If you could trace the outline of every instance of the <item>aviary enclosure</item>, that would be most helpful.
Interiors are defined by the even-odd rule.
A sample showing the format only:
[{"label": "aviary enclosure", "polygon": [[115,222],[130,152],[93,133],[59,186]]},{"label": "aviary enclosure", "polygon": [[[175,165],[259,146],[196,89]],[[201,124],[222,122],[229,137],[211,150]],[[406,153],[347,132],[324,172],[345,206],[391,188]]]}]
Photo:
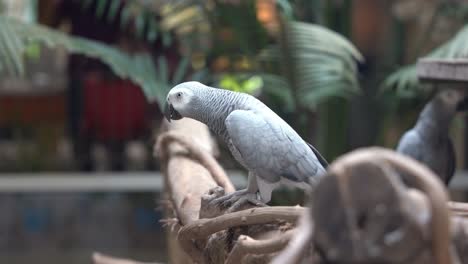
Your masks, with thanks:
[{"label": "aviary enclosure", "polygon": [[[156,202],[165,213],[160,223],[165,229],[168,263],[432,263],[436,264],[468,263],[468,204],[452,200],[447,185],[425,164],[394,150],[399,137],[414,124],[423,106],[442,91],[455,90],[466,97],[468,77],[468,31],[466,27],[468,6],[464,1],[414,0],[399,1],[361,0],[324,1],[320,0],[218,0],[196,1],[87,0],[83,1],[31,1],[37,10],[40,22],[16,18],[6,4],[0,6],[0,70],[5,78],[29,79],[27,61],[36,58],[41,47],[60,48],[79,56],[70,61],[67,90],[73,95],[81,89],[80,84],[95,80],[83,78],[82,71],[91,60],[105,69],[104,77],[126,80],[138,86],[157,117],[153,140],[144,141],[147,146],[154,146],[153,153],[163,174],[164,197]],[[313,190],[297,197],[282,195],[269,206],[247,203],[237,208],[220,206],[213,200],[236,190],[226,171],[234,166],[226,151],[204,124],[186,118],[170,123],[163,120],[161,111],[169,89],[180,82],[196,80],[219,88],[251,94],[263,101],[284,119],[307,141],[313,143],[330,162],[326,175]],[[458,114],[452,151],[457,154],[457,170],[466,168],[466,119],[460,119]],[[133,260],[116,258],[95,253],[92,260],[99,264],[138,264]],[[87,138],[76,132],[84,130],[78,121],[72,125],[72,143],[79,149]],[[8,121],[14,114],[4,110],[0,115],[0,122]],[[102,101],[94,99],[95,111],[99,112]],[[131,108],[143,112],[140,103]],[[94,125],[103,125],[107,120],[97,120]],[[93,98],[93,88],[89,88],[89,98]]]}]

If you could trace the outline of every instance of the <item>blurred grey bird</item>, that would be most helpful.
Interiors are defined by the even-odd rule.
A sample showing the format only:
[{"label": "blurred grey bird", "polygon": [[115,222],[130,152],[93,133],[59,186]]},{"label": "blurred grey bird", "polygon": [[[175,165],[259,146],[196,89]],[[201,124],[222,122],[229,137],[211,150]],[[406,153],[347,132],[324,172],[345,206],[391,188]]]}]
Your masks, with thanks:
[{"label": "blurred grey bird", "polygon": [[265,204],[270,201],[272,191],[282,183],[306,189],[311,188],[324,173],[328,163],[314,147],[306,142],[281,118],[263,103],[254,97],[246,94],[210,87],[198,82],[191,81],[182,83],[172,88],[168,93],[165,115],[168,120],[176,120],[186,117],[197,120],[205,124],[226,143],[233,156],[249,173],[247,188],[220,198],[224,204],[232,204],[243,198],[248,201],[258,200],[257,193]]},{"label": "blurred grey bird", "polygon": [[401,138],[397,146],[397,152],[407,155],[423,163],[439,176],[444,183],[448,184],[454,174],[456,166],[456,159],[453,144],[449,134],[449,130],[451,122],[457,112],[468,110],[468,97],[464,97],[463,93],[460,90],[450,89],[442,91],[435,95],[433,99],[427,103],[420,114],[414,127],[406,132]]}]

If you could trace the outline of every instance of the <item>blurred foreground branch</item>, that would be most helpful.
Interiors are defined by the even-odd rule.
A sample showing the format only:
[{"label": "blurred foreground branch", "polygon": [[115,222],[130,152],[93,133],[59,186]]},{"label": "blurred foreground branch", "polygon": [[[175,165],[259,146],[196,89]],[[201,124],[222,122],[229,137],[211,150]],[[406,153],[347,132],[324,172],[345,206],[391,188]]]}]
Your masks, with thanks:
[{"label": "blurred foreground branch", "polygon": [[96,252],[92,254],[93,263],[96,264],[158,264],[160,263],[152,262],[140,262],[128,259],[119,258],[113,257]]},{"label": "blurred foreground branch", "polygon": [[[468,204],[449,202],[443,183],[427,167],[412,159],[382,148],[369,148],[354,151],[339,158],[328,169],[327,176],[317,186],[311,197],[309,217],[303,216],[295,234],[287,248],[274,259],[272,263],[304,263],[303,255],[308,254],[313,250],[319,253],[313,263],[461,263],[468,263],[468,220],[462,216],[468,212]],[[449,208],[456,214],[451,215]],[[315,229],[313,236],[311,230]]]}]

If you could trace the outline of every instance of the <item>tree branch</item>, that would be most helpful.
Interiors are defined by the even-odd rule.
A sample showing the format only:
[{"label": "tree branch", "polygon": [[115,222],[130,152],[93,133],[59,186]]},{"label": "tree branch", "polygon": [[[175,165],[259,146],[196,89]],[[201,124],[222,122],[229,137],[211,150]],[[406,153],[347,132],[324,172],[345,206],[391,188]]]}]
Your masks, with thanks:
[{"label": "tree branch", "polygon": [[[246,255],[253,254],[268,254],[276,252],[284,248],[292,237],[293,230],[289,230],[279,236],[268,239],[262,240],[256,240],[244,235],[239,236],[238,240],[228,257],[225,264],[229,264],[242,263],[243,259]],[[288,261],[283,263],[289,263]]]},{"label": "tree branch", "polygon": [[467,218],[468,216],[468,203],[464,203],[460,202],[449,201],[448,203],[448,207],[449,207],[452,213],[459,217],[463,217]]},{"label": "tree branch", "polygon": [[222,167],[218,163],[211,154],[195,141],[187,136],[179,132],[175,131],[169,131],[160,135],[157,140],[155,149],[159,157],[164,160],[168,158],[167,147],[171,143],[175,142],[180,144],[187,149],[191,157],[193,158],[206,168],[210,173],[216,183],[224,189],[226,193],[231,193],[235,191],[235,189],[229,178]]},{"label": "tree branch", "polygon": [[[190,142],[190,140],[182,141],[171,141],[169,136],[164,142],[159,139],[159,143],[155,147],[155,152],[159,154],[164,173],[166,189],[168,193],[177,217],[182,225],[187,225],[199,219],[201,201],[201,197],[217,185],[210,172],[207,168],[188,156],[190,147],[194,145],[189,143],[184,145],[184,143]],[[208,128],[202,123],[189,119],[184,119],[179,121],[170,123],[164,122],[163,126],[172,131],[176,131],[181,134],[190,135],[199,143],[198,145],[203,146],[210,155],[214,151],[213,143]],[[194,262],[203,263],[203,252],[192,243],[190,243],[190,251],[187,251],[187,246],[184,248],[190,255]],[[183,246],[177,242],[173,247]],[[179,257],[176,255],[170,259]],[[195,150],[195,147],[190,150]]]},{"label": "tree branch", "polygon": [[212,234],[231,227],[270,223],[280,221],[295,222],[298,218],[305,208],[297,206],[296,207],[280,206],[275,206],[273,207],[264,207],[254,208],[222,215],[215,218],[203,219],[198,220],[181,228],[179,232],[179,240],[203,239]]},{"label": "tree branch", "polygon": [[98,252],[94,252],[92,256],[93,262],[95,264],[159,264],[155,262],[147,263],[149,262],[139,262],[134,260],[128,259],[118,258],[102,254]]},{"label": "tree branch", "polygon": [[432,237],[431,241],[432,245],[432,249],[436,262],[440,264],[445,263],[451,263],[450,246],[450,229],[449,212],[447,204],[448,196],[439,178],[429,169],[412,158],[404,156],[393,151],[378,147],[371,147],[354,151],[341,157],[334,162],[329,168],[330,173],[344,174],[349,167],[367,163],[372,160],[378,163],[386,162],[397,169],[401,174],[405,181],[422,191],[427,196],[432,214],[430,218],[430,225]]},{"label": "tree branch", "polygon": [[[311,214],[310,210],[304,210],[304,211],[300,218],[299,217],[298,226],[294,230],[294,235],[285,249],[281,252],[272,260],[271,264],[281,264],[285,263],[294,264],[298,264],[303,259],[306,254],[307,249],[314,249],[310,245],[312,244],[313,232],[313,222],[310,215]],[[312,255],[313,251],[308,254]]]}]

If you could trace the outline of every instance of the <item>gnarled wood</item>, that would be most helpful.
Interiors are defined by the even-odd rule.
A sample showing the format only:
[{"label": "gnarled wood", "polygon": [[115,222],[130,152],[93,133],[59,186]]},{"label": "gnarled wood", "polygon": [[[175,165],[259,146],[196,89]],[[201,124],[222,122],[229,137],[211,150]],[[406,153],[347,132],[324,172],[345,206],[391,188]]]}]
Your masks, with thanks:
[{"label": "gnarled wood", "polygon": [[[216,263],[223,262],[232,246],[236,249],[234,255],[240,253],[247,255],[258,249],[262,249],[265,253],[271,253],[283,247],[289,239],[289,234],[278,237],[258,239],[259,235],[282,228],[286,230],[292,227],[288,222],[294,223],[304,208],[298,207],[271,207],[251,208],[255,205],[248,204],[234,208],[220,208],[212,201],[225,194],[225,190],[232,192],[234,188],[223,170],[213,158],[213,153],[209,153],[212,143],[207,128],[201,123],[187,119],[183,119],[175,126],[168,124],[169,131],[160,135],[156,144],[155,151],[163,164],[165,182],[173,210],[175,214],[176,223],[173,227],[177,233],[177,241],[182,249],[197,263]],[[249,235],[253,241],[236,240]],[[170,233],[170,238],[174,238],[174,233]],[[172,256],[172,261],[179,256]]]},{"label": "gnarled wood", "polygon": [[[164,172],[166,188],[169,194],[177,218],[181,225],[187,225],[199,219],[199,213],[202,196],[217,185],[209,170],[191,157],[189,150],[171,137],[165,138],[173,140],[169,142],[162,142],[160,137],[155,147],[155,151],[161,159]],[[168,130],[189,136],[197,143],[196,146],[201,146],[206,149],[203,151],[213,154],[214,146],[208,128],[202,123],[189,119],[184,119],[165,125]],[[198,263],[202,263],[203,259],[203,255],[201,250],[197,248],[191,243],[181,245],[188,254]]]},{"label": "gnarled wood", "polygon": [[464,58],[458,59],[438,59],[424,58],[418,60],[416,68],[418,77],[423,81],[438,82],[460,82],[460,83],[468,81],[468,59]]},{"label": "gnarled wood", "polygon": [[[335,162],[330,168],[330,172],[345,175],[349,165],[355,166],[359,164],[370,164],[371,161],[382,166],[385,162],[398,171],[399,174],[408,185],[421,191],[425,194],[428,199],[431,214],[429,226],[430,232],[431,249],[435,259],[436,263],[451,263],[450,244],[450,230],[449,211],[447,206],[448,196],[442,182],[430,169],[413,159],[383,148],[375,147],[357,150],[345,155]],[[379,175],[378,173],[373,175]]]},{"label": "gnarled wood", "polygon": [[284,248],[289,241],[291,237],[293,232],[290,230],[281,235],[269,239],[261,240],[256,240],[244,235],[239,236],[238,240],[227,259],[225,263],[230,264],[242,263],[245,256],[249,254],[267,254],[274,253]]},{"label": "gnarled wood", "polygon": [[[312,243],[313,231],[313,224],[310,209],[306,209],[302,214],[298,222],[298,226],[294,229],[294,235],[290,241],[287,247],[281,252],[272,260],[271,264],[281,264],[285,263],[294,264],[299,264],[303,260],[306,255],[314,255]],[[312,259],[308,263],[313,264]]]}]

